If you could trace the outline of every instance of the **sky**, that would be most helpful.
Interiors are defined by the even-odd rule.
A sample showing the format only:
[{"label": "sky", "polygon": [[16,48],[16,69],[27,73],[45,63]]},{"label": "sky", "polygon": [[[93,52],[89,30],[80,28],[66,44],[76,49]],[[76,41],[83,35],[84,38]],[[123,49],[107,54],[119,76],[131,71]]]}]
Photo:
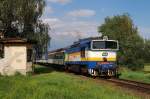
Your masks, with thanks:
[{"label": "sky", "polygon": [[76,41],[81,38],[100,36],[102,36],[97,31],[97,27],[104,23],[104,19],[108,16],[112,17],[112,16],[116,15],[120,15],[126,13],[128,13],[133,20],[134,24],[138,27],[138,30],[140,34],[143,38],[150,39],[150,5],[150,0],[46,0],[46,5],[42,18],[43,22],[48,23],[51,29],[48,34],[52,37],[51,42],[49,49],[50,50],[52,50],[65,47],[70,45],[75,41]]}]

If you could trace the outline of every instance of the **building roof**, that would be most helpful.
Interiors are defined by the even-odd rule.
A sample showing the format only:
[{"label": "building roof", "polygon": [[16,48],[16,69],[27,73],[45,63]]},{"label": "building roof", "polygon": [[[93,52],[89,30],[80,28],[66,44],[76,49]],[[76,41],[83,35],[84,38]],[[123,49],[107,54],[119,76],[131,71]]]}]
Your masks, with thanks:
[{"label": "building roof", "polygon": [[12,43],[10,44],[14,43],[17,44],[15,43],[19,44],[17,43],[22,44],[30,43],[26,40],[28,39],[16,38],[2,38],[1,40],[0,38],[0,43],[7,44]]}]

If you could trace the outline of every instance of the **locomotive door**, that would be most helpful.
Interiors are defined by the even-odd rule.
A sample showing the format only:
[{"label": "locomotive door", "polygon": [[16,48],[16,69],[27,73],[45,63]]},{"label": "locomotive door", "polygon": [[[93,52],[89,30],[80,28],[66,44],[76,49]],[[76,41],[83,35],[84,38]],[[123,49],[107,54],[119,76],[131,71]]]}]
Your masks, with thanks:
[{"label": "locomotive door", "polygon": [[85,47],[82,47],[81,50],[81,59],[84,58],[85,58]]}]

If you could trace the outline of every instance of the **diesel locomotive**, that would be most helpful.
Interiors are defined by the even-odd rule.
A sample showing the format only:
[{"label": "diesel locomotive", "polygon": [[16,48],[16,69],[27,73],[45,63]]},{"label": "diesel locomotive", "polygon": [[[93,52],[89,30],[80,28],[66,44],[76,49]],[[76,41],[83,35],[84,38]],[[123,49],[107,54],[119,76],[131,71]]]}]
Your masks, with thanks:
[{"label": "diesel locomotive", "polygon": [[78,41],[73,43],[72,45],[65,48],[64,48],[49,52],[49,58],[48,62],[50,63],[59,64],[63,64],[65,67],[65,69],[70,71],[82,73],[91,75],[92,76],[101,76],[114,77],[118,77],[119,73],[118,75],[117,57],[117,52],[119,49],[119,45],[117,40],[110,40],[106,37],[102,38],[98,37],[92,37],[90,38],[81,39]]}]

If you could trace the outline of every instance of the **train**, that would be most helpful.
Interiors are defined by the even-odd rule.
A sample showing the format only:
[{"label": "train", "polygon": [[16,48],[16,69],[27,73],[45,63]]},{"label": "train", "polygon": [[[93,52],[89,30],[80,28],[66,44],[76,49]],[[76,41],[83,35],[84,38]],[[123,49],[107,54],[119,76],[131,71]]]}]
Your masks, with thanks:
[{"label": "train", "polygon": [[65,70],[67,71],[71,71],[84,74],[87,74],[94,77],[100,76],[101,77],[119,77],[119,75],[117,63],[117,52],[119,49],[119,45],[117,40],[109,40],[108,37],[104,36],[103,38],[97,37],[93,37],[81,39],[71,45],[67,47],[58,49],[53,51],[50,51],[48,54],[48,58],[47,62],[52,64],[56,64],[63,65]]}]

